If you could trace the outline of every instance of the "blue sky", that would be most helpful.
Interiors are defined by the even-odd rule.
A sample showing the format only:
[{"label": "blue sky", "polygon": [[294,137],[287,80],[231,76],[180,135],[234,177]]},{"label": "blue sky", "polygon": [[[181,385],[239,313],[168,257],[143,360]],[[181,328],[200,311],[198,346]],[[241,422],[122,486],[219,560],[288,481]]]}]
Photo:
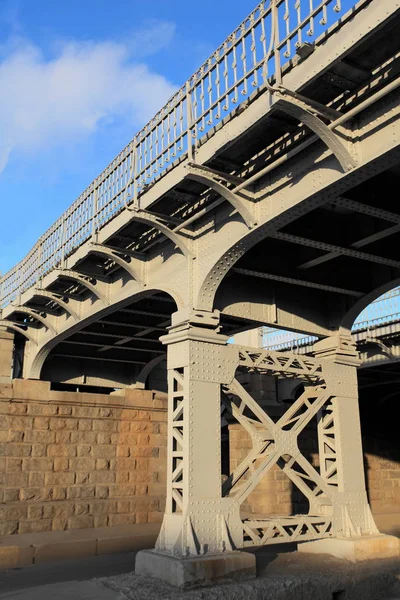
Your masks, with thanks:
[{"label": "blue sky", "polygon": [[0,212],[1,226],[0,249],[0,272],[6,272],[29,251],[39,237],[74,200],[169,97],[191,74],[256,5],[255,0],[204,0],[200,3],[192,3],[185,0],[113,0],[0,0]]}]

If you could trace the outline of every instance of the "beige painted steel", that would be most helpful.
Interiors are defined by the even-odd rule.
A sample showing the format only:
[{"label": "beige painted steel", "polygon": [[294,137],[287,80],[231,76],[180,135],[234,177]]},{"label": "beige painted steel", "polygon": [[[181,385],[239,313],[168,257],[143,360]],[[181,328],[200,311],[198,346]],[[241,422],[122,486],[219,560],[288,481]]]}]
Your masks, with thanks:
[{"label": "beige painted steel", "polygon": [[[181,557],[220,553],[255,545],[333,537],[347,537],[376,534],[377,530],[368,504],[365,487],[358,406],[356,371],[359,360],[351,340],[338,335],[327,339],[317,345],[315,358],[230,344],[215,328],[206,328],[182,319],[163,339],[168,348],[169,394],[167,506],[156,549]],[[309,500],[309,515],[241,520],[239,507],[268,471],[277,464]],[[276,424],[234,377],[238,366],[269,376],[302,379],[306,384],[305,391]],[[220,472],[220,395],[222,389],[223,404],[250,435],[253,447],[222,486]],[[320,474],[299,450],[297,438],[313,418],[317,420],[321,460],[323,464]]]}]

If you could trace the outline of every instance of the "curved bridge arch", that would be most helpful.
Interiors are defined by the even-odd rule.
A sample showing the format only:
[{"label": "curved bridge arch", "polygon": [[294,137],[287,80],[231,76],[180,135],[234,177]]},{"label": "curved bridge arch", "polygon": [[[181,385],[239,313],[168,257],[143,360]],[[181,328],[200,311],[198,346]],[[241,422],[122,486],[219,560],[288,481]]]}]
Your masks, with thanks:
[{"label": "curved bridge arch", "polygon": [[79,321],[79,322],[43,343],[33,354],[27,366],[25,378],[34,379],[40,379],[42,369],[45,362],[50,353],[56,346],[87,326],[98,321],[103,318],[123,308],[131,303],[153,295],[159,292],[163,292],[169,295],[175,302],[178,309],[183,307],[183,302],[171,289],[158,287],[150,290],[143,290],[119,302],[103,308],[86,318]]},{"label": "curved bridge arch", "polygon": [[400,286],[400,277],[399,277],[377,287],[364,295],[356,302],[353,305],[344,315],[341,324],[340,330],[344,333],[350,333],[350,332],[355,321],[362,311],[381,296],[386,293],[399,286]]}]

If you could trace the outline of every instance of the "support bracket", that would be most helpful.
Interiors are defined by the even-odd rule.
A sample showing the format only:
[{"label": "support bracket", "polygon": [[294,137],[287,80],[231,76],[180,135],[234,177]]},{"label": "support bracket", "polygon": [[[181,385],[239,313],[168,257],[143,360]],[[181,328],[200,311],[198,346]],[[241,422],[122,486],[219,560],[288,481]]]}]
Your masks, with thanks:
[{"label": "support bracket", "polygon": [[142,266],[143,262],[136,258],[129,256],[131,262],[127,262],[123,257],[124,253],[124,249],[119,250],[115,248],[111,248],[103,244],[95,242],[91,242],[90,247],[91,252],[108,258],[125,270],[129,275],[143,286]]},{"label": "support bracket", "polygon": [[57,304],[65,310],[75,321],[79,320],[78,314],[70,307],[68,303],[63,300],[62,298],[51,292],[37,288],[34,290],[35,296],[43,297],[47,298]]},{"label": "support bracket", "polygon": [[333,123],[343,115],[340,112],[330,108],[279,85],[280,86],[268,86],[269,91],[275,96],[276,100],[274,107],[279,109],[303,123],[317,135],[326,146],[330,149],[337,159],[345,172],[347,172],[356,167],[356,163],[340,139],[322,119],[326,119]]},{"label": "support bracket", "polygon": [[[58,334],[57,333],[56,329],[50,324],[46,318],[36,311],[27,307],[23,306],[19,306],[12,304],[11,305],[15,310],[15,312],[19,312],[31,316],[42,324],[50,331],[54,334]],[[42,311],[45,312],[45,310]]]},{"label": "support bracket", "polygon": [[168,238],[179,248],[186,258],[191,258],[193,257],[192,253],[187,244],[179,233],[175,232],[169,228],[161,218],[154,215],[150,212],[142,209],[134,208],[128,208],[132,213],[132,220],[148,225],[158,230]]},{"label": "support bracket", "polygon": [[[89,289],[105,306],[109,305],[109,301],[103,293],[99,291],[95,284],[92,283],[88,277],[84,276],[77,272],[69,269],[58,269],[58,274],[66,278],[76,281],[80,283]],[[95,276],[92,277],[95,279]]]},{"label": "support bracket", "polygon": [[222,179],[228,180],[226,175],[222,176],[214,171],[197,164],[189,162],[185,167],[187,172],[186,178],[196,181],[213,190],[226,200],[236,209],[243,219],[248,227],[251,228],[257,225],[257,222],[248,205],[250,201],[241,197],[236,193],[228,188],[219,181]]},{"label": "support bracket", "polygon": [[19,333],[32,342],[36,345],[37,345],[37,341],[25,330],[20,327],[14,322],[9,321],[6,319],[2,319],[4,320],[0,320],[0,327],[4,327],[12,330]]}]

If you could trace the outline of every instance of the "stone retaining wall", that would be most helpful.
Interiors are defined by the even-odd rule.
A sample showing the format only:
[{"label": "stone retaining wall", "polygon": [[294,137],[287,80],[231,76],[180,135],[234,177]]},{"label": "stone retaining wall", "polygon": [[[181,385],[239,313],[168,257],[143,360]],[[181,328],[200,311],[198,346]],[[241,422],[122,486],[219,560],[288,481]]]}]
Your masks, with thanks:
[{"label": "stone retaining wall", "polygon": [[127,523],[140,523],[161,521],[164,508],[166,472],[166,434],[167,404],[166,397],[149,391],[128,389],[114,395],[62,392],[50,391],[50,382],[14,380],[9,384],[0,384],[0,534],[7,534],[110,526]]}]

